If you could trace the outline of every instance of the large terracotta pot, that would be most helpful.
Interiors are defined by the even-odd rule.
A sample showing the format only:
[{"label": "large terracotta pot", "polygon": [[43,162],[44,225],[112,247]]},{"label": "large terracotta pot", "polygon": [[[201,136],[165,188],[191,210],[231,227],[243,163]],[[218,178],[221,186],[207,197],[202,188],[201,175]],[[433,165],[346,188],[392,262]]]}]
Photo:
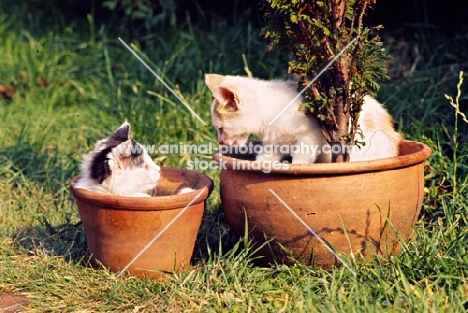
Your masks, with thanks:
[{"label": "large terracotta pot", "polygon": [[[245,219],[247,218],[249,235],[254,244],[263,244],[266,238],[274,238],[273,242],[260,250],[259,255],[265,263],[276,261],[287,264],[291,262],[290,256],[306,264],[327,268],[339,263],[334,255],[301,223],[300,218],[305,223],[339,253],[368,257],[375,254],[392,255],[398,253],[400,240],[407,240],[412,227],[416,222],[422,206],[424,182],[424,162],[431,154],[431,150],[424,143],[405,141],[401,143],[399,156],[391,158],[369,161],[334,164],[291,164],[288,169],[273,169],[268,174],[261,170],[269,169],[265,165],[261,168],[253,161],[243,160],[218,153],[213,156],[221,167],[220,188],[222,207],[227,222],[236,236],[244,236]],[[285,204],[291,208],[298,216],[297,218],[288,210]],[[273,193],[285,202],[283,204]]]},{"label": "large terracotta pot", "polygon": [[[168,190],[176,190],[178,186],[190,187],[195,190],[189,193],[143,198],[110,196],[75,188],[75,184],[79,176],[72,179],[70,186],[76,201],[85,232],[89,251],[95,264],[99,262],[112,271],[117,272],[121,271],[134,260],[127,270],[133,276],[160,279],[166,278],[164,272],[172,271],[189,266],[194,246],[204,211],[205,201],[211,193],[213,186],[212,180],[203,174],[193,171],[162,167],[161,172],[161,178],[158,186]],[[134,259],[186,206],[187,208],[135,261]]]}]

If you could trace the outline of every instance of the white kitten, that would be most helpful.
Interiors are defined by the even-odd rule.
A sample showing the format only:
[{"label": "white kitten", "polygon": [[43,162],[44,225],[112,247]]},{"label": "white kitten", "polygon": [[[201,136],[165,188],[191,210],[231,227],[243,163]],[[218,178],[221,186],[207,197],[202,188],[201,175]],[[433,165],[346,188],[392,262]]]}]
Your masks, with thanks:
[{"label": "white kitten", "polygon": [[76,187],[96,192],[113,195],[139,197],[148,197],[152,195],[160,178],[160,167],[153,162],[144,147],[130,138],[130,123],[124,122],[111,136],[96,143],[94,150],[90,153],[83,156],[83,161],[81,165],[81,177],[76,184]]},{"label": "white kitten", "polygon": [[[218,133],[218,140],[220,144],[241,146],[246,144],[250,134],[257,135],[264,145],[285,145],[298,147],[305,146],[315,146],[319,149],[291,149],[292,162],[298,164],[320,162],[330,162],[331,158],[330,148],[321,131],[317,120],[297,109],[304,99],[300,97],[285,110],[272,124],[268,125],[298,94],[297,83],[277,80],[268,81],[238,76],[225,76],[214,74],[206,74],[205,82],[213,94],[214,99],[211,106],[212,122]],[[381,104],[367,95],[358,122],[364,138],[362,140],[357,134],[357,140],[365,142],[365,147],[353,149],[350,154],[350,161],[362,161],[396,156],[398,152],[398,144],[401,139],[400,135],[394,131],[391,117]],[[264,153],[257,156],[257,160],[279,161],[285,156],[277,150],[276,153]]]}]

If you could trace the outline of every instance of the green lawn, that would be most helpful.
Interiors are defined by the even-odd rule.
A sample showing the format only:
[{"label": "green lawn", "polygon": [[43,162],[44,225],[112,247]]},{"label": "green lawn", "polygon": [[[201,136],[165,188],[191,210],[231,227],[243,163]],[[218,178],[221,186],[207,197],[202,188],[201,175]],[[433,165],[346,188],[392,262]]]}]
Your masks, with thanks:
[{"label": "green lawn", "polygon": [[[229,20],[202,13],[194,21],[183,19],[150,32],[133,32],[115,26],[119,23],[111,18],[105,22],[92,17],[71,19],[58,10],[36,10],[25,2],[2,1],[0,5],[0,86],[16,87],[16,94],[0,100],[0,294],[26,294],[30,302],[23,312],[190,312],[463,312],[468,310],[468,165],[468,126],[456,112],[444,95],[456,96],[460,70],[468,69],[468,35],[462,34],[444,35],[423,30],[404,38],[388,35],[383,38],[394,58],[389,64],[392,80],[384,83],[378,97],[394,116],[397,128],[409,139],[423,141],[434,150],[427,163],[424,206],[412,239],[399,256],[354,262],[347,258],[357,273],[356,278],[345,267],[328,271],[303,265],[260,267],[252,265],[250,249],[240,249],[241,242],[235,242],[223,220],[217,186],[208,202],[191,269],[173,274],[167,283],[126,277],[120,278],[104,269],[90,269],[86,255],[86,243],[76,206],[68,186],[70,179],[78,174],[81,155],[89,151],[97,140],[105,137],[126,119],[131,123],[135,138],[141,143],[216,143],[216,133],[211,125],[210,110],[211,96],[203,81],[204,72],[246,75],[249,70],[258,78],[275,78],[285,75],[288,55],[279,51],[268,51],[266,41],[260,36],[255,14],[234,12]],[[201,123],[127,50],[118,37],[130,44],[139,54],[191,107],[207,125]],[[155,159],[160,165],[184,168],[192,158],[211,160],[211,155],[155,155]],[[467,83],[460,87],[462,113],[467,111]],[[218,185],[219,171],[205,170],[206,174]]]}]

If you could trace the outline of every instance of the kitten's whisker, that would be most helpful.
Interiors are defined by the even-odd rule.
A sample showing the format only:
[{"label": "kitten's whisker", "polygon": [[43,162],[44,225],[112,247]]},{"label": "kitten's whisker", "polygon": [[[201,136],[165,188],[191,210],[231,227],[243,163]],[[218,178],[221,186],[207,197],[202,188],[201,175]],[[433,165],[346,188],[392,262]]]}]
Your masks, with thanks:
[{"label": "kitten's whisker", "polygon": [[196,114],[190,106],[172,89],[155,71],[149,67],[145,61],[139,57],[133,49],[129,46],[119,37],[117,38],[146,68],[164,85],[181,103],[192,113],[192,115],[196,117],[202,124],[206,126],[208,124],[202,120],[200,116]]},{"label": "kitten's whisker", "polygon": [[273,124],[300,96],[322,75],[346,50],[356,41],[356,38],[353,38],[332,60],[307,84],[286,106],[277,114],[273,120],[268,123],[269,126]]}]

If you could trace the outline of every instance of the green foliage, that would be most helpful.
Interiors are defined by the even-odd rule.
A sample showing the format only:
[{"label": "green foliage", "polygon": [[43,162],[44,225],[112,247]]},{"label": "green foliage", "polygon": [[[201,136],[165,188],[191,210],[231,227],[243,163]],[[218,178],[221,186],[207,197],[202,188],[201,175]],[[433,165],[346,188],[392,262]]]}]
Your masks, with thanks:
[{"label": "green foliage", "polygon": [[124,25],[128,25],[127,21],[141,21],[144,27],[148,29],[154,29],[155,26],[164,27],[168,23],[173,28],[176,24],[176,16],[175,12],[177,5],[176,0],[151,0],[147,1],[143,0],[107,0],[102,3],[104,8],[123,16],[124,20]]},{"label": "green foliage", "polygon": [[464,191],[464,189],[468,187],[466,183],[460,186],[457,181],[458,175],[457,171],[458,167],[458,157],[457,153],[459,152],[458,127],[459,127],[458,122],[460,116],[464,122],[468,125],[468,118],[464,113],[460,111],[460,100],[462,92],[461,88],[463,83],[463,71],[460,71],[459,76],[459,81],[457,85],[457,94],[455,98],[451,97],[453,96],[445,95],[445,96],[449,101],[454,110],[454,129],[452,137],[453,163],[454,161],[453,170],[453,177],[452,181],[453,191],[455,195]]},{"label": "green foliage", "polygon": [[[369,5],[373,4],[376,0],[334,1],[315,0],[311,1],[299,0],[295,1],[279,0],[264,0],[262,8],[266,21],[266,25],[263,30],[265,37],[270,39],[271,47],[277,46],[286,47],[292,54],[293,60],[289,62],[289,72],[297,74],[300,78],[297,90],[301,90],[314,79],[318,78],[305,92],[306,102],[300,107],[309,111],[321,122],[323,131],[329,135],[328,140],[334,142],[342,140],[344,135],[348,137],[347,142],[354,142],[354,138],[358,128],[357,120],[363,101],[363,97],[368,94],[374,95],[379,87],[377,79],[388,78],[387,72],[384,62],[387,58],[383,44],[375,33],[381,27],[364,27],[363,22],[363,17]],[[327,71],[320,75],[320,73],[332,59],[338,55],[353,39],[357,39],[355,43],[340,56]],[[352,125],[350,134],[347,134],[349,117]],[[346,121],[345,125],[339,121]]]},{"label": "green foliage", "polygon": [[[466,115],[462,102],[467,93],[466,85],[459,84],[460,98],[453,90],[459,78],[457,69],[466,63],[467,36],[434,38],[433,32],[419,41],[394,41],[393,49],[401,49],[401,44],[412,44],[407,50],[419,50],[417,66],[402,57],[396,60],[394,67],[408,69],[405,75],[382,85],[380,99],[387,105],[405,138],[427,142],[433,150],[433,155],[426,164],[426,182],[424,206],[411,241],[403,246],[402,253],[391,258],[377,257],[369,261],[343,255],[357,273],[357,278],[344,268],[326,270],[297,263],[292,266],[275,265],[270,267],[255,266],[248,240],[234,241],[223,219],[218,189],[210,197],[199,234],[192,265],[185,270],[173,273],[166,282],[120,277],[104,268],[90,268],[86,251],[86,242],[75,203],[68,187],[69,180],[78,173],[81,155],[89,151],[97,140],[106,135],[126,118],[132,123],[136,139],[145,143],[183,143],[217,142],[212,126],[203,126],[124,48],[106,26],[99,27],[91,34],[88,19],[71,21],[41,12],[25,13],[17,8],[25,3],[11,0],[9,8],[0,1],[0,85],[16,86],[16,92],[11,99],[0,99],[0,275],[0,304],[5,294],[25,294],[29,300],[27,307],[10,309],[23,312],[393,312],[465,312],[468,308],[468,193],[468,162],[467,125],[460,114],[456,133],[454,109],[443,95],[452,93],[454,102],[459,98],[458,110]],[[249,24],[250,15],[245,14],[235,28],[224,20],[212,20],[210,25],[183,23],[161,35],[132,40],[131,44],[143,59],[179,93],[205,121],[209,123],[211,95],[203,83],[203,72],[244,74],[242,54],[254,76],[272,79],[283,73],[286,57],[276,51],[270,53],[258,34],[259,30]],[[172,155],[154,157],[161,165],[185,168],[189,156]],[[220,172],[206,170],[206,174],[218,184]],[[455,133],[458,143],[457,153],[453,153]],[[198,157],[211,161],[211,154]],[[95,21],[97,25],[106,25],[106,21]]]}]

